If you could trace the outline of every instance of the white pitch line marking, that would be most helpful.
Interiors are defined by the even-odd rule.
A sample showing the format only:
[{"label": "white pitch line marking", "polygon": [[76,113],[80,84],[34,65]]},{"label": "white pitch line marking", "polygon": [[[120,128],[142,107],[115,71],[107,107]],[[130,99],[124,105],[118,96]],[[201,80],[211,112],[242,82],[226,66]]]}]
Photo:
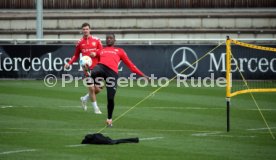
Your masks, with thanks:
[{"label": "white pitch line marking", "polygon": [[35,107],[33,106],[19,106],[5,105],[0,105],[0,108],[4,109],[7,108],[15,108],[15,107],[17,108],[20,107],[18,108],[22,107],[26,108]]},{"label": "white pitch line marking", "polygon": [[0,130],[5,130],[3,129],[8,130],[25,130],[30,131],[34,130],[35,131],[39,130],[50,131],[61,131],[59,130],[64,131],[64,130],[69,131],[87,131],[90,129],[78,128],[1,128],[0,126]]},{"label": "white pitch line marking", "polygon": [[206,136],[218,134],[223,133],[221,132],[208,132],[204,133],[195,133],[191,135],[193,136]]},{"label": "white pitch line marking", "polygon": [[11,105],[7,106],[9,105],[5,106],[4,105],[0,107],[3,109],[6,108],[10,108],[14,106],[9,106]]},{"label": "white pitch line marking", "polygon": [[36,149],[24,149],[26,150],[21,150],[9,151],[1,152],[0,155],[12,154],[16,153],[29,152],[33,152],[38,150]]},{"label": "white pitch line marking", "polygon": [[56,107],[65,108],[77,108],[82,106],[80,105],[78,106],[58,106]]},{"label": "white pitch line marking", "polygon": [[0,132],[0,134],[12,134],[23,133],[27,133],[29,132],[17,131],[2,131],[4,132]]},{"label": "white pitch line marking", "polygon": [[148,140],[152,140],[163,139],[165,137],[150,137],[148,138],[139,138],[140,141]]},{"label": "white pitch line marking", "polygon": [[[268,130],[268,128],[253,128],[251,129],[246,129],[250,131],[263,130]],[[276,127],[270,127],[270,129],[276,129]]]},{"label": "white pitch line marking", "polygon": [[64,147],[81,147],[89,145],[87,144],[76,144],[72,145],[67,145]]},{"label": "white pitch line marking", "polygon": [[226,135],[210,135],[208,136],[219,137],[228,137],[235,138],[233,137],[242,138],[254,138],[257,136],[240,136]]},{"label": "white pitch line marking", "polygon": [[177,130],[169,130],[155,129],[146,129],[142,131],[146,131],[161,132],[202,132],[200,133],[205,132],[209,132],[207,133],[211,132],[215,132],[213,131],[209,131],[205,130],[199,131],[201,130],[187,130],[183,129],[185,130],[178,129],[180,130],[175,129]]},{"label": "white pitch line marking", "polygon": [[[276,111],[276,109],[260,109],[262,111]],[[254,111],[258,111],[259,109],[245,109],[243,110]]]},{"label": "white pitch line marking", "polygon": [[205,137],[209,136],[210,137],[229,137],[234,138],[232,137],[243,138],[254,138],[257,136],[241,136],[227,135],[219,135],[224,132],[208,132],[206,133],[196,133],[192,134],[192,136]]}]

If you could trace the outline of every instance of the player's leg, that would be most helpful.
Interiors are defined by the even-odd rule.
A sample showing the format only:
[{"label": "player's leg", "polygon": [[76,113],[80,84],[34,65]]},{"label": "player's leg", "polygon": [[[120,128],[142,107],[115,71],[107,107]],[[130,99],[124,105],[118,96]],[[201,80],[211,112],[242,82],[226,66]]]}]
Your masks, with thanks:
[{"label": "player's leg", "polygon": [[87,109],[87,102],[90,98],[89,91],[87,94],[81,97],[80,96],[81,105],[85,112]]},{"label": "player's leg", "polygon": [[99,83],[102,78],[104,74],[103,75],[104,70],[102,69],[100,65],[96,65],[91,71],[91,78],[93,78],[89,81],[91,81],[89,87],[88,86],[89,90],[90,95],[89,93],[91,99],[93,108],[94,108],[94,112],[97,114],[101,114],[101,112],[97,104],[96,98],[96,94],[100,92],[100,83]]},{"label": "player's leg", "polygon": [[103,88],[103,87],[99,85],[95,85],[95,94],[96,94],[100,93]]},{"label": "player's leg", "polygon": [[113,126],[112,125],[112,117],[114,109],[115,104],[114,100],[116,92],[116,88],[112,87],[106,87],[107,89],[107,109],[108,113],[106,122],[109,127]]},{"label": "player's leg", "polygon": [[86,111],[87,109],[87,102],[90,98],[91,99],[93,110],[94,108],[94,113],[97,114],[101,114],[101,112],[97,104],[96,94],[99,93],[100,90],[99,89],[96,85],[95,87],[94,84],[89,82],[87,83],[88,87],[88,93],[84,96],[80,98],[81,102],[81,104],[84,110]]},{"label": "player's leg", "polygon": [[[80,96],[81,105],[85,112],[87,109],[87,102],[90,98],[89,90],[88,89],[88,93],[81,97]],[[89,74],[89,70],[88,68],[87,70],[88,66],[83,66],[84,76],[85,77],[87,77]],[[86,84],[89,85],[89,84],[90,83]]]},{"label": "player's leg", "polygon": [[[97,101],[96,94],[100,93],[100,91],[101,91],[103,87],[102,83],[96,83],[96,85],[94,86],[90,86],[94,88],[89,88],[88,86],[88,93],[82,97],[80,98],[82,106],[85,111],[87,110],[87,102],[90,98],[91,99],[92,105],[94,109],[94,111],[97,110],[96,114],[101,114],[101,112],[97,104]],[[87,84],[90,85],[91,85],[91,83]]]},{"label": "player's leg", "polygon": [[88,90],[89,90],[89,94],[91,99],[93,110],[94,108],[94,113],[97,114],[102,114],[102,113],[99,108],[97,104],[96,95],[96,90],[97,90],[95,85],[89,85]]},{"label": "player's leg", "polygon": [[112,118],[115,105],[115,96],[117,88],[117,82],[118,76],[115,72],[111,71],[110,73],[109,71],[109,76],[106,80],[107,96],[107,107],[108,113],[106,122],[109,127],[112,127]]}]

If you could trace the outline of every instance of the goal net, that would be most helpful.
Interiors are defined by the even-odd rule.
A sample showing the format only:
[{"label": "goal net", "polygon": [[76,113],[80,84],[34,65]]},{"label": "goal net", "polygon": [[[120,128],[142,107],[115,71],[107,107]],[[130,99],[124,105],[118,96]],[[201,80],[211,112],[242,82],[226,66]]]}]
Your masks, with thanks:
[{"label": "goal net", "polygon": [[255,92],[276,92],[276,47],[272,45],[261,46],[247,43],[231,39],[228,36],[226,43],[226,79],[227,83],[226,88],[227,119],[227,131],[230,131],[230,98],[240,94],[249,93],[254,101],[270,133],[275,140],[275,138],[262,113],[252,93]]},{"label": "goal net", "polygon": [[239,94],[247,93],[252,92],[276,92],[276,48],[269,46],[259,46],[238,41],[232,39],[228,39],[226,43],[226,76],[227,82],[226,93],[226,97],[230,98]]}]

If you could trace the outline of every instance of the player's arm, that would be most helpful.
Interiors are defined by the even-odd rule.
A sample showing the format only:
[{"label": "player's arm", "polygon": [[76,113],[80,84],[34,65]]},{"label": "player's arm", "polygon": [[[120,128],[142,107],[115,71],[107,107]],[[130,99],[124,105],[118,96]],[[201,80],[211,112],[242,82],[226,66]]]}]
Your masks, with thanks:
[{"label": "player's arm", "polygon": [[75,62],[77,61],[80,55],[80,50],[79,46],[81,45],[77,44],[74,55],[73,56],[69,62],[65,64],[65,66],[63,67],[67,68]]},{"label": "player's arm", "polygon": [[147,76],[141,71],[137,68],[129,58],[125,52],[124,50],[120,50],[120,51],[119,55],[121,59],[127,66],[132,72],[144,77],[148,78],[148,76]]},{"label": "player's arm", "polygon": [[80,51],[79,47],[76,47],[76,49],[74,55],[68,63],[69,64],[71,65],[78,60],[80,55]]}]

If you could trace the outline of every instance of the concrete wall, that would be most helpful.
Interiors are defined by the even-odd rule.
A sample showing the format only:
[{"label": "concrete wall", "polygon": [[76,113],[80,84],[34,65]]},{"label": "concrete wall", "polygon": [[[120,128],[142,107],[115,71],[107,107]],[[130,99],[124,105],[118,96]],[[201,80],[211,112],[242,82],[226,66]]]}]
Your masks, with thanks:
[{"label": "concrete wall", "polygon": [[[257,11],[248,9],[249,10],[162,10],[103,10],[44,10],[44,38],[65,39],[77,39],[81,37],[80,27],[83,22],[87,22],[91,24],[92,28],[92,34],[100,38],[104,38],[104,34],[108,32],[114,32],[118,39],[128,39],[132,38],[137,39],[154,39],[173,38],[177,39],[186,38],[225,38],[227,34],[235,38],[276,38],[276,11],[267,9]],[[0,39],[35,38],[35,10],[28,11],[12,10],[7,10],[1,12],[0,21]]]}]

